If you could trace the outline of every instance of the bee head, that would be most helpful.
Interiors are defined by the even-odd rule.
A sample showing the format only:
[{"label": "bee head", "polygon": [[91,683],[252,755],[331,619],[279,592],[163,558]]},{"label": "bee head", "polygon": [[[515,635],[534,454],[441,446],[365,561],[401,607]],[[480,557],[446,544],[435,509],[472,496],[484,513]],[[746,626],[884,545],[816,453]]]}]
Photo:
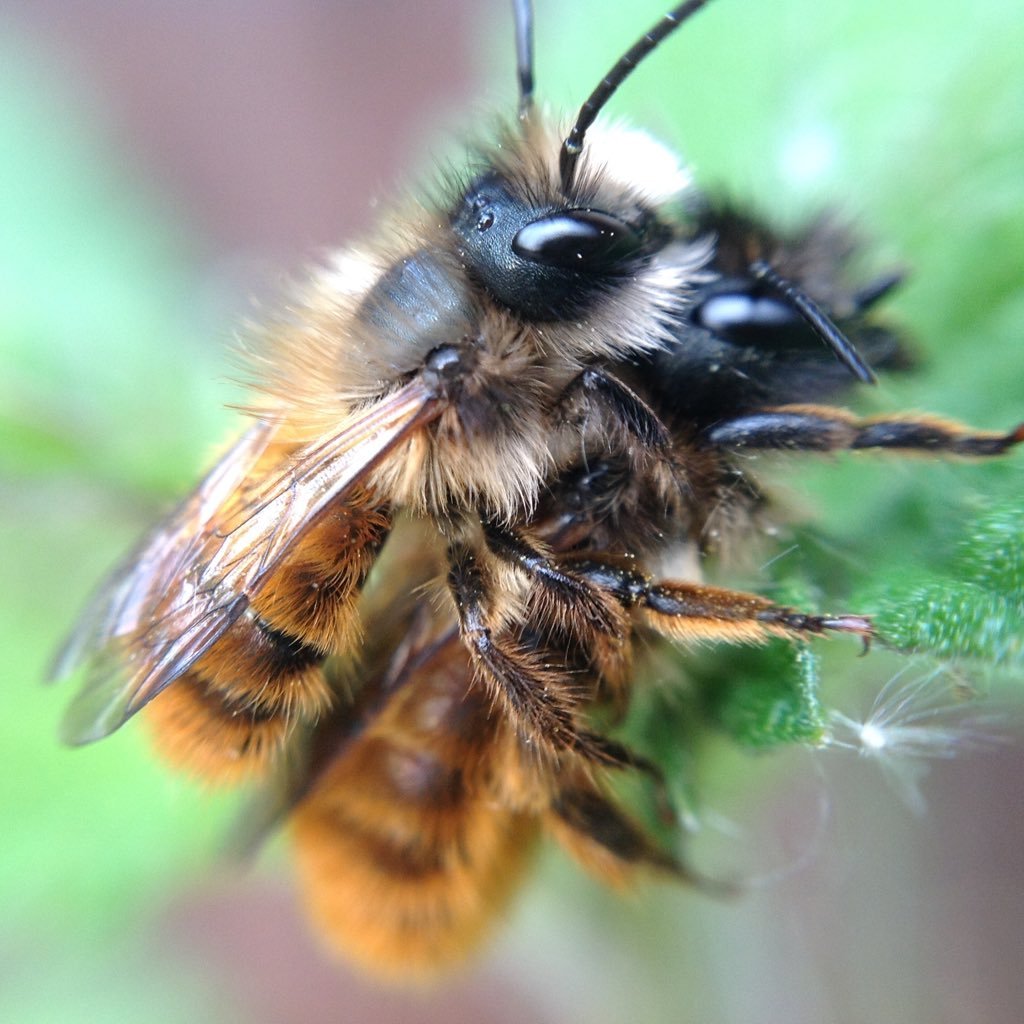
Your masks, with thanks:
[{"label": "bee head", "polygon": [[500,302],[528,320],[561,320],[581,314],[592,300],[608,290],[618,280],[632,277],[665,236],[653,218],[631,211],[628,217],[588,205],[570,205],[542,200],[496,171],[487,172],[472,182],[452,215],[452,224],[467,271]]},{"label": "bee head", "polygon": [[[710,1],[686,0],[673,8],[618,59],[581,107],[558,152],[557,201],[549,204],[531,200],[530,195],[513,188],[501,173],[485,173],[466,190],[452,220],[464,266],[493,296],[512,310],[530,319],[569,319],[586,310],[594,298],[607,294],[618,280],[634,277],[646,261],[672,238],[652,214],[631,215],[628,211],[637,209],[627,195],[622,203],[579,202],[591,189],[580,170],[586,135],[606,103],[637,66],[667,37]],[[872,370],[825,311],[763,259],[754,259],[747,270],[752,279],[807,323],[852,375],[866,384],[876,382]],[[535,117],[531,0],[514,0],[520,121],[526,141]],[[615,152],[612,163],[618,163],[621,155]]]},{"label": "bee head", "polygon": [[[543,197],[517,183],[518,176],[487,168],[466,188],[451,215],[451,224],[465,269],[500,302],[519,315],[532,320],[559,320],[578,316],[619,281],[633,277],[650,256],[668,241],[668,234],[651,213],[631,201],[616,202],[600,195],[590,196],[576,173],[585,135],[603,105],[640,60],[706,0],[691,0],[668,15],[618,62],[579,111],[571,130],[561,144],[556,187]],[[519,114],[524,142],[537,135],[533,96],[532,8],[528,0],[515,0]]]}]

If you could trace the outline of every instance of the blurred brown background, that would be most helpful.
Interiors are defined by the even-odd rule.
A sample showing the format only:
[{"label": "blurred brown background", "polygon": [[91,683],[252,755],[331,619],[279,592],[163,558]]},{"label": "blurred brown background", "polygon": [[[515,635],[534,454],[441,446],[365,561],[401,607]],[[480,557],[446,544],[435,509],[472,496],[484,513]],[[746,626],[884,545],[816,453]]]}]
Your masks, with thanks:
[{"label": "blurred brown background", "polygon": [[457,0],[419,4],[393,0],[324,3],[274,0],[171,4],[153,0],[108,2],[33,0],[6,14],[7,27],[43,44],[96,110],[127,167],[183,206],[214,248],[228,255],[253,251],[295,259],[373,226],[372,198],[389,194],[414,157],[420,160],[446,114],[462,111],[482,68],[471,47],[482,22],[481,5]]}]

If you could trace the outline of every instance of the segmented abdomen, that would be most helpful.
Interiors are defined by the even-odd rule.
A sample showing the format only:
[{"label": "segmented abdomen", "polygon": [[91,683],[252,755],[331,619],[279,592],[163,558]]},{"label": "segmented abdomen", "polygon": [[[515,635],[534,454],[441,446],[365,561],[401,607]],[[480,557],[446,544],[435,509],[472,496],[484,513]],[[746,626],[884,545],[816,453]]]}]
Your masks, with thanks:
[{"label": "segmented abdomen", "polygon": [[473,685],[466,652],[457,641],[443,646],[401,680],[382,708],[331,757],[327,769],[292,814],[296,861],[310,913],[334,947],[375,973],[410,981],[427,977],[461,961],[495,919],[518,884],[537,829],[537,815],[513,811],[496,793],[519,753],[516,741],[492,710],[482,688]]},{"label": "segmented abdomen", "polygon": [[199,660],[146,708],[158,751],[171,763],[212,783],[232,783],[267,771],[297,721],[312,721],[330,706],[332,694],[321,665],[329,654],[351,649],[360,639],[356,606],[359,590],[391,525],[388,510],[363,493],[347,496],[326,509],[254,596],[248,609]]}]

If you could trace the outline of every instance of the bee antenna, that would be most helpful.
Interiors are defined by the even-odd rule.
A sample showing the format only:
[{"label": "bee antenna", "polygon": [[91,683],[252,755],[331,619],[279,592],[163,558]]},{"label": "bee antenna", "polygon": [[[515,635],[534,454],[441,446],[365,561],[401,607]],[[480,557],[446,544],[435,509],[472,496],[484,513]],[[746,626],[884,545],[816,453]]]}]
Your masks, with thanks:
[{"label": "bee antenna", "polygon": [[533,9],[531,0],[513,0],[516,42],[517,74],[519,90],[519,103],[518,112],[521,120],[527,118],[533,106],[534,78],[533,29]]},{"label": "bee antenna", "polygon": [[578,160],[583,148],[584,136],[602,108],[616,90],[641,61],[681,24],[707,4],[710,0],[688,0],[667,13],[658,23],[634,44],[615,64],[580,109],[575,123],[562,145],[560,153],[560,171],[562,192],[567,195],[572,186]]},{"label": "bee antenna", "polygon": [[832,351],[840,362],[849,369],[852,374],[864,383],[877,384],[876,376],[843,332],[813,300],[762,260],[755,260],[749,268],[755,279],[771,289],[800,314],[811,328]]}]

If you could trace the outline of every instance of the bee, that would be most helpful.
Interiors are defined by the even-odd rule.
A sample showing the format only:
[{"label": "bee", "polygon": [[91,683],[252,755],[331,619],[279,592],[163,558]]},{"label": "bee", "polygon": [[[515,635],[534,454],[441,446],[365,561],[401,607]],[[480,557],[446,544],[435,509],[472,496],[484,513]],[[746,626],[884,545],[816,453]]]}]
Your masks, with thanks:
[{"label": "bee", "polygon": [[617,886],[645,871],[698,882],[679,852],[652,833],[613,791],[617,775],[645,778],[667,802],[659,769],[595,723],[624,713],[637,682],[642,641],[753,643],[847,635],[867,645],[876,635],[868,616],[798,609],[703,582],[700,559],[756,534],[762,499],[747,455],[874,449],[993,458],[1024,440],[1024,428],[988,433],[924,414],[860,418],[827,402],[909,359],[903,341],[876,313],[898,276],[847,285],[852,240],[827,219],[784,233],[750,212],[699,194],[676,155],[645,133],[598,118],[629,73],[707,0],[679,4],[623,54],[573,118],[561,122],[533,102],[532,11],[522,0],[515,8],[519,111],[467,154],[464,172],[448,176],[431,200],[392,214],[371,243],[342,251],[309,278],[250,344],[251,424],[180,507],[150,535],[94,601],[56,662],[60,676],[84,664],[86,679],[64,722],[71,743],[97,741],[144,709],[159,753],[175,766],[217,785],[286,777],[284,802],[309,912],[334,946],[371,971],[401,979],[428,977],[461,963],[480,943],[518,886],[537,835],[552,835],[588,872]]}]

